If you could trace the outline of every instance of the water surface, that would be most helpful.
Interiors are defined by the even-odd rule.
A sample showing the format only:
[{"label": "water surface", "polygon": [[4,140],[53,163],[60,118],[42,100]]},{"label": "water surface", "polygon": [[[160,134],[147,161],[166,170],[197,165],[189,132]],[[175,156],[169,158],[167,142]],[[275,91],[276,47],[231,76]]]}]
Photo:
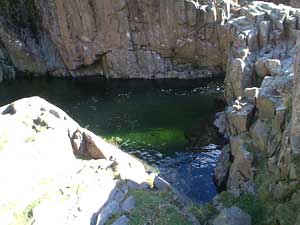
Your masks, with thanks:
[{"label": "water surface", "polygon": [[111,140],[119,145],[124,150],[133,154],[159,169],[163,177],[171,183],[180,191],[196,202],[207,202],[215,196],[216,190],[212,180],[212,173],[216,160],[220,153],[220,141],[212,125],[214,115],[218,107],[218,100],[222,93],[221,82],[197,80],[170,80],[166,81],[124,80],[100,80],[96,79],[84,80],[68,80],[41,78],[33,79],[20,79],[13,82],[7,82],[0,84],[0,106],[24,97],[39,95],[61,108],[83,126],[88,128],[97,134]]}]

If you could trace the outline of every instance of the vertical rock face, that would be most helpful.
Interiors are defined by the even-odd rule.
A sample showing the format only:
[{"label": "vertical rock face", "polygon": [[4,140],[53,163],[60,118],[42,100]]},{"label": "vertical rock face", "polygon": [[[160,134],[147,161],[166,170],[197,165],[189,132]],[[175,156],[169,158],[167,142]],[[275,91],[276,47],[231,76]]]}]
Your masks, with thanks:
[{"label": "vertical rock face", "polygon": [[282,5],[276,5],[272,3],[258,2],[254,2],[246,5],[240,9],[239,13],[233,14],[226,24],[226,30],[231,32],[231,46],[228,52],[228,56],[227,71],[225,83],[225,95],[227,102],[231,103],[238,97],[242,97],[245,89],[254,86],[258,86],[262,79],[269,75],[275,77],[292,73],[292,61],[293,47],[295,40],[295,34],[294,30],[298,27],[297,23],[299,11],[290,7]]},{"label": "vertical rock face", "polygon": [[294,84],[293,88],[294,94],[293,92],[292,109],[291,130],[290,132],[291,146],[292,152],[297,153],[295,154],[300,154],[300,101],[299,103],[300,95],[300,33],[297,33],[298,38],[297,41],[295,48],[296,48],[296,54],[294,64]]},{"label": "vertical rock face", "polygon": [[229,14],[228,5],[219,0],[217,4],[210,1],[202,1],[201,4],[193,1],[181,0],[154,1],[146,0],[121,0],[117,1],[105,0],[101,1],[91,0],[42,0],[38,1],[30,0],[17,0],[13,2],[6,0],[0,4],[0,39],[7,51],[13,64],[19,71],[42,74],[83,76],[84,75],[102,75],[115,78],[166,78],[179,77],[184,78],[207,77],[218,74],[226,62],[224,57],[223,30],[222,25]]},{"label": "vertical rock face", "polygon": [[[229,105],[224,112],[230,128],[230,151],[233,158],[227,183],[227,190],[237,196],[245,192],[253,194],[258,190],[255,184],[255,177],[260,173],[265,172],[270,178],[268,190],[272,190],[272,197],[286,200],[287,195],[291,196],[297,190],[292,188],[300,184],[299,170],[300,136],[300,108],[299,104],[300,94],[299,71],[300,59],[299,40],[295,43],[299,32],[299,22],[300,10],[292,7],[282,5],[278,6],[272,3],[255,2],[249,3],[239,9],[238,13],[234,13],[225,25],[231,41],[228,56],[227,70],[225,82],[225,96]],[[263,163],[267,171],[260,171]]]},{"label": "vertical rock face", "polygon": [[[251,1],[231,1],[219,0],[213,1],[203,0],[199,1],[187,0],[121,0],[115,1],[105,0],[101,1],[93,0],[16,0],[12,1],[4,0],[0,4],[0,41],[8,55],[11,62],[18,71],[38,74],[49,74],[55,76],[78,76],[101,75],[113,78],[186,78],[210,77],[218,75],[226,68],[227,60],[230,60],[227,69],[229,74],[226,85],[230,91],[226,93],[228,99],[240,96],[243,89],[252,85],[251,73],[255,56],[253,52],[259,48],[268,48],[268,43],[282,34],[281,29],[286,14],[280,14],[278,18],[268,19],[261,19],[268,9],[259,12],[259,21],[252,21],[248,15],[252,9],[247,7],[240,10],[238,2],[243,6]],[[272,19],[276,24],[278,32],[273,37],[270,33],[274,26]],[[237,85],[231,85],[233,79],[238,79]],[[228,18],[232,18],[228,23]]]},{"label": "vertical rock face", "polygon": [[16,69],[22,72],[28,72],[38,74],[46,74],[48,71],[53,73],[63,67],[63,65],[55,46],[53,46],[48,33],[44,31],[40,23],[41,19],[40,15],[36,7],[34,0],[16,0],[14,1],[2,1],[0,4],[0,41],[4,50],[8,53],[9,59]]}]

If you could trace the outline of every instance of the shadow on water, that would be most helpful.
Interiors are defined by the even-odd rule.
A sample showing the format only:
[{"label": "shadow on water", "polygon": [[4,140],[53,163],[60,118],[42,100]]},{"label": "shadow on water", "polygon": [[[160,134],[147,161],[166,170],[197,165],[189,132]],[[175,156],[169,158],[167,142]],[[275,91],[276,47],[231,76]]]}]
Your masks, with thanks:
[{"label": "shadow on water", "polygon": [[222,81],[200,80],[115,80],[89,79],[79,80],[40,78],[20,79],[0,84],[0,106],[21,98],[37,95],[46,99],[64,110],[80,124],[87,127],[94,132],[117,143],[124,150],[144,160],[159,169],[163,177],[171,183],[180,191],[196,202],[206,202],[212,199],[216,193],[216,189],[212,179],[213,168],[220,153],[220,147],[222,141],[212,126],[214,116],[216,111],[220,110],[220,99],[222,95]]}]

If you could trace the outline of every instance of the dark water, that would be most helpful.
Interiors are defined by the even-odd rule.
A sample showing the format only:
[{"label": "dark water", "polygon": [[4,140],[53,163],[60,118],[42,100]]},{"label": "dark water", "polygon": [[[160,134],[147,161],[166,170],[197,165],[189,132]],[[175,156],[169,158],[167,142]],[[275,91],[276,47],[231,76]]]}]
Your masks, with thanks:
[{"label": "dark water", "polygon": [[197,202],[205,202],[211,200],[216,195],[216,190],[212,180],[212,173],[216,160],[220,153],[219,148],[220,140],[212,126],[213,118],[218,106],[218,99],[222,93],[221,82],[212,82],[200,80],[190,80],[148,81],[138,80],[124,81],[90,80],[66,80],[42,78],[28,80],[23,79],[0,84],[0,106],[17,99],[37,95],[60,107],[83,126],[116,143],[124,150],[133,154],[159,169],[163,177],[173,184],[180,191]]}]

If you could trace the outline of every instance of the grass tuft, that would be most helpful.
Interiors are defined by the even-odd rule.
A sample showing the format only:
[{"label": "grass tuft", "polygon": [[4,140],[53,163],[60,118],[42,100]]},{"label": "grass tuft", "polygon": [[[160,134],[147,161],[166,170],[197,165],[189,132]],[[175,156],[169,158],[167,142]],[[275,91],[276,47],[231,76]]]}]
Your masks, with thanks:
[{"label": "grass tuft", "polygon": [[218,210],[210,203],[203,205],[193,205],[190,209],[191,213],[195,216],[200,223],[202,225],[207,225],[209,220],[211,220],[216,214],[217,216]]},{"label": "grass tuft", "polygon": [[180,209],[180,204],[170,192],[152,191],[136,190],[132,190],[131,193],[136,200],[136,208],[130,212],[128,216],[130,220],[130,225],[150,224],[157,225],[163,225],[167,224],[178,225],[188,225],[192,224]]}]

